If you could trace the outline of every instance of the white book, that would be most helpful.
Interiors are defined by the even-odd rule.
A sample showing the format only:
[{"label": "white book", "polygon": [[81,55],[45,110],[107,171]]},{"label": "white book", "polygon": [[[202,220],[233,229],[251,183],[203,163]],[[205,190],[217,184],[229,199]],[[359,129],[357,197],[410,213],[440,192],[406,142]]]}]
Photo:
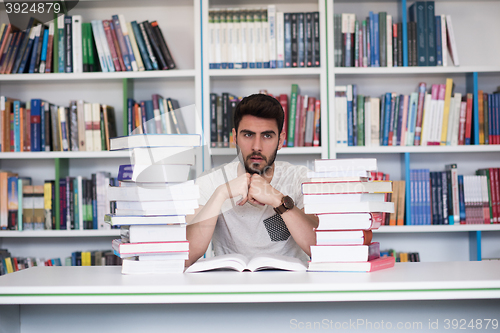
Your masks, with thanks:
[{"label": "white book", "polygon": [[227,254],[209,258],[204,258],[200,259],[185,270],[185,273],[191,273],[215,270],[233,270],[241,272],[246,271],[254,272],[256,271],[270,269],[275,269],[291,271],[306,271],[306,266],[298,259],[293,257],[267,254],[265,255],[256,255],[250,258],[248,258],[243,255],[234,253],[235,254]]},{"label": "white book", "polygon": [[365,146],[371,146],[372,129],[371,118],[372,114],[371,113],[371,102],[370,97],[366,96],[364,100],[364,130]]},{"label": "white book", "polygon": [[[380,98],[375,97],[371,97],[370,100],[371,104],[370,108],[371,116],[370,114],[371,131],[371,135],[370,139],[371,143],[371,146],[379,146],[380,144],[379,136],[380,126]],[[365,137],[365,142],[369,140]]]},{"label": "white book", "polygon": [[315,172],[333,172],[349,170],[354,170],[377,171],[377,158],[352,158],[350,159],[317,159],[313,162]]},{"label": "white book", "polygon": [[453,131],[454,124],[456,120],[455,117],[456,117],[455,110],[455,99],[453,95],[450,99],[449,110],[448,119],[448,123],[446,137],[446,144],[447,146],[451,146]]},{"label": "white book", "polygon": [[141,164],[135,165],[120,165],[119,169],[118,178],[119,181],[128,181],[144,183],[155,183],[178,182],[184,182],[188,180],[190,169],[190,165],[168,164],[155,164],[151,165]]},{"label": "white book", "polygon": [[438,99],[436,105],[434,124],[435,124],[433,134],[433,142],[440,142],[441,135],[442,129],[443,118],[444,108],[444,99]]},{"label": "white book", "polygon": [[227,68],[228,60],[228,39],[227,18],[227,12],[224,11],[226,10],[221,10],[220,13],[220,37],[221,59],[221,64],[222,64],[221,68]]},{"label": "white book", "polygon": [[92,30],[94,38],[98,56],[100,65],[103,72],[109,72],[108,63],[102,42],[102,38],[100,34],[100,30],[98,27],[99,23],[102,26],[98,20],[92,20],[91,22],[92,26]]},{"label": "white book", "polygon": [[83,61],[82,40],[82,30],[81,26],[82,20],[82,15],[72,15],[72,42],[73,64],[73,73],[83,73]]},{"label": "white book", "polygon": [[154,201],[189,200],[197,199],[200,197],[198,185],[186,185],[180,184],[178,185],[167,186],[163,188],[126,187],[120,187],[110,186],[108,189],[108,197],[110,201]]},{"label": "white book", "polygon": [[178,200],[158,202],[159,201],[143,201],[139,202],[129,201],[116,201],[116,209],[125,210],[155,210],[162,209],[166,210],[187,209],[195,209],[199,207],[198,200],[193,199],[191,200]]},{"label": "white book", "polygon": [[460,114],[462,95],[461,93],[455,93],[453,99],[454,101],[453,105],[453,109],[452,109],[450,104],[450,113],[454,112],[454,116],[453,123],[451,137],[451,143],[449,143],[453,146],[457,146],[458,144],[458,135],[460,124]]},{"label": "white book", "polygon": [[372,202],[385,202],[385,193],[352,193],[350,194],[343,194],[321,195],[310,195],[304,196],[303,203],[304,205],[309,204],[328,204],[349,203]]},{"label": "white book", "polygon": [[161,254],[173,252],[185,252],[189,251],[189,241],[171,242],[156,242],[134,243],[126,243],[119,239],[114,239],[112,242],[112,248],[116,254],[122,257],[127,257],[139,255],[144,254]]},{"label": "white book", "polygon": [[163,112],[161,116],[162,116],[165,124],[166,130],[165,134],[173,134],[174,132],[174,130],[172,128],[174,125],[168,110],[167,99],[165,98],[162,99],[163,108]]},{"label": "white book", "polygon": [[83,189],[82,184],[83,180],[83,176],[77,176],[77,190],[78,194],[77,198],[78,202],[77,201],[78,209],[79,229],[80,230],[84,230],[83,211],[83,192],[82,194]]},{"label": "white book", "polygon": [[304,214],[317,214],[340,213],[354,213],[373,212],[377,212],[394,213],[394,202],[382,202],[362,201],[360,202],[345,202],[331,203],[327,205],[323,203],[311,204],[304,204]]},{"label": "white book", "polygon": [[115,215],[138,216],[147,216],[170,215],[191,215],[195,213],[195,209],[174,209],[170,210],[168,209],[146,210],[135,210],[119,209],[115,209]]},{"label": "white book", "polygon": [[189,252],[179,252],[177,253],[167,253],[163,254],[147,255],[141,255],[137,256],[138,260],[141,261],[155,261],[176,260],[187,260],[189,256]]},{"label": "white book", "polygon": [[93,140],[92,138],[93,146],[93,151],[101,151],[102,149],[101,141],[100,114],[100,104],[98,103],[92,103],[92,130]]},{"label": "white book", "polygon": [[98,28],[101,41],[104,51],[108,65],[108,68],[110,72],[115,72],[115,69],[109,46],[107,42],[107,40],[106,36],[102,22],[102,20],[98,20],[97,28]]},{"label": "white book", "polygon": [[180,164],[195,165],[195,152],[193,148],[189,147],[147,147],[145,148],[134,148],[129,151],[130,153],[131,164],[137,165],[140,164],[148,165],[155,164]]},{"label": "white book", "polygon": [[386,57],[387,67],[393,67],[393,47],[392,43],[393,39],[392,20],[392,15],[387,14],[386,17],[386,32],[387,32],[386,36],[387,45],[386,47],[387,51],[387,55]]},{"label": "white book", "polygon": [[269,39],[269,24],[266,10],[262,10],[261,13],[261,39],[262,61],[262,67],[265,68],[270,68]]},{"label": "white book", "polygon": [[311,246],[311,262],[339,262],[362,261],[366,261],[380,257],[380,250],[378,242],[374,242],[369,245],[359,245],[355,246],[351,245],[343,245],[331,246],[319,245]]},{"label": "white book", "polygon": [[162,216],[119,216],[115,214],[105,214],[103,217],[103,221],[111,225],[147,225],[145,226],[154,225],[167,225],[180,224],[185,225],[186,223],[185,216],[180,215]]},{"label": "white book", "polygon": [[106,182],[106,178],[109,177],[109,173],[101,172],[96,172],[96,182],[97,204],[97,212],[98,230],[104,230],[111,229],[111,226],[105,222],[104,217],[107,213],[107,206],[109,211],[109,204],[106,204],[107,200],[109,203],[106,193],[106,189],[109,185],[109,178]]},{"label": "white book", "polygon": [[334,177],[338,178],[349,177],[370,177],[370,172],[365,170],[339,170],[341,171],[323,172],[318,172],[308,171],[307,173],[307,177],[310,178],[324,178],[329,177],[333,178]]},{"label": "white book", "polygon": [[201,136],[198,134],[137,134],[135,135],[119,137],[110,139],[110,150],[116,150],[137,148],[146,147],[193,147],[200,146],[201,142]]},{"label": "white book", "polygon": [[[93,137],[92,122],[92,104],[90,103],[84,103],[84,118],[86,126],[85,127],[85,150],[88,151],[93,151],[94,149]],[[92,126],[87,126],[87,125],[91,125]]]},{"label": "white book", "polygon": [[454,32],[451,16],[450,15],[446,15],[446,22],[448,49],[450,55],[453,62],[454,66],[459,66],[459,60],[457,47]]},{"label": "white book", "polygon": [[209,49],[209,66],[210,70],[215,68],[216,58],[215,53],[216,55],[216,40],[215,35],[214,10],[209,10],[208,32],[209,36],[209,40],[210,44]]},{"label": "white book", "polygon": [[336,93],[335,102],[335,110],[336,136],[336,147],[347,147],[347,86],[335,86],[335,95]]},{"label": "white book", "polygon": [[276,12],[276,54],[277,68],[284,68],[284,12]]},{"label": "white book", "polygon": [[226,11],[226,38],[225,36],[226,44],[227,64],[227,68],[232,69],[234,68],[235,58],[234,51],[236,47],[234,37],[235,36],[234,31],[233,16],[232,12],[234,12],[230,9]]},{"label": "white book", "polygon": [[124,258],[122,261],[122,266],[121,273],[125,275],[152,275],[175,274],[182,274],[184,271],[185,259],[167,260],[154,260],[146,261],[136,260],[133,258]]},{"label": "white book", "polygon": [[217,68],[221,68],[222,58],[222,36],[220,18],[220,12],[217,8],[215,11],[214,9],[214,27],[215,49],[215,67]]},{"label": "white book", "polygon": [[446,16],[444,15],[440,15],[441,23],[441,31],[442,53],[442,58],[443,66],[448,66],[448,45],[447,41],[446,24]]},{"label": "white book", "polygon": [[276,36],[277,32],[276,23],[276,5],[268,5],[267,11],[268,25],[268,36],[269,54],[270,68],[277,68],[277,61]]},{"label": "white book", "polygon": [[428,141],[429,141],[429,137],[431,125],[431,121],[432,117],[430,108],[431,100],[432,98],[430,93],[426,93],[425,95],[424,104],[423,124],[422,125],[422,135],[421,146],[426,146]]},{"label": "white book", "polygon": [[246,12],[245,10],[241,10],[239,14],[240,14],[240,34],[239,38],[240,50],[239,49],[241,59],[242,67],[243,68],[247,68],[248,66],[248,55],[247,44],[248,46],[247,38],[248,34],[247,29],[248,31]]},{"label": "white book", "polygon": [[302,183],[302,193],[307,195],[316,194],[337,194],[360,193],[392,193],[392,181],[374,181],[372,182],[340,182],[320,183],[316,183],[312,182]]},{"label": "white book", "polygon": [[176,241],[186,241],[186,224],[179,224],[146,225],[122,225],[120,229],[120,235],[122,239],[131,243],[144,242],[153,242]]},{"label": "white book", "polygon": [[132,31],[132,29],[129,30],[127,23],[123,14],[119,14],[118,16],[120,24],[120,25],[126,46],[129,55],[131,66],[133,71],[138,71],[138,65],[135,54],[134,50],[133,50],[129,31]]},{"label": "white book", "polygon": [[232,47],[232,51],[234,67],[236,69],[241,69],[242,67],[241,50],[241,30],[240,13],[238,10],[234,10],[233,13],[233,28]]},{"label": "white book", "polygon": [[131,45],[132,49],[138,69],[138,71],[145,71],[145,67],[141,57],[140,53],[135,36],[134,31],[132,27],[130,22],[125,23],[127,27]]},{"label": "white book", "polygon": [[262,67],[263,57],[263,51],[262,47],[263,43],[262,38],[262,22],[261,15],[259,10],[255,10],[257,11],[254,11],[254,30],[253,28],[254,38],[255,58],[256,68],[260,68]]},{"label": "white book", "polygon": [[255,68],[256,59],[255,38],[255,25],[253,13],[250,9],[248,12],[247,10],[247,48],[248,54],[247,52],[248,67],[251,68]]},{"label": "white book", "polygon": [[60,130],[61,140],[61,151],[68,151],[69,149],[68,135],[67,128],[68,130],[66,115],[66,108],[62,106],[58,107],[58,113]]},{"label": "white book", "polygon": [[85,137],[86,133],[85,128],[85,102],[82,100],[78,100],[77,103],[77,112],[78,134],[78,150],[81,151],[86,151],[86,146]]}]

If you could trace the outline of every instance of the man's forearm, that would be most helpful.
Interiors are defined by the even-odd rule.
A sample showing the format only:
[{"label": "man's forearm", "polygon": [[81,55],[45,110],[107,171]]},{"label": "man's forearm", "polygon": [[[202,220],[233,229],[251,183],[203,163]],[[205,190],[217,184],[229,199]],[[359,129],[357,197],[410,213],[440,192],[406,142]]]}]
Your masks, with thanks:
[{"label": "man's forearm", "polygon": [[295,241],[301,248],[306,254],[310,256],[310,246],[316,244],[316,235],[314,229],[318,226],[318,222],[317,218],[313,216],[307,215],[301,210],[296,207],[286,212],[281,215],[291,235]]},{"label": "man's forearm", "polygon": [[222,194],[216,190],[212,196],[207,202],[206,204],[198,209],[193,216],[187,217],[187,238],[190,243],[189,246],[189,259],[187,263],[188,267],[190,265],[200,258],[206,251],[210,243],[221,208],[221,207],[225,200]]}]

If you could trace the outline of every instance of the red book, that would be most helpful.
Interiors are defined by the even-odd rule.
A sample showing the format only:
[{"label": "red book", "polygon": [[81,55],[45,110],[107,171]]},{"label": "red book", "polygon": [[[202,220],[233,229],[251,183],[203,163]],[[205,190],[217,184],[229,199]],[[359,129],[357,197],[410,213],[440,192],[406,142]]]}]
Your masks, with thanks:
[{"label": "red book", "polygon": [[472,118],[473,98],[473,94],[471,93],[467,93],[466,98],[466,112],[465,133],[465,145],[470,145],[471,143],[471,138]]},{"label": "red book", "polygon": [[425,99],[426,87],[426,83],[421,82],[420,84],[419,82],[418,94],[419,92],[418,98],[418,102],[416,120],[415,137],[414,146],[420,146],[421,139],[422,125],[424,107]]},{"label": "red book", "polygon": [[102,22],[104,30],[106,36],[106,40],[108,44],[113,62],[116,71],[123,71],[124,69],[125,68],[122,69],[118,56],[113,39],[111,31],[110,22],[109,20],[103,20]]},{"label": "red book", "polygon": [[[496,210],[496,215],[494,223],[500,223],[500,168],[494,168],[490,169],[490,178],[491,176],[491,170],[493,170],[494,178],[495,182],[493,187],[491,188],[495,190],[495,202],[494,202]],[[493,201],[492,204],[493,206]]]},{"label": "red book", "polygon": [[13,270],[15,271],[19,271],[19,267],[18,262],[16,257],[14,257],[12,258],[12,262]]},{"label": "red book", "polygon": [[309,262],[308,271],[320,271],[343,272],[371,272],[384,269],[393,267],[395,264],[395,258],[391,256],[385,256],[365,262]]},{"label": "red book", "polygon": [[52,71],[52,65],[53,47],[54,31],[53,32],[54,26],[55,25],[51,24],[52,31],[49,27],[49,36],[48,38],[47,49],[46,64],[45,73],[51,73]]},{"label": "red book", "polygon": [[127,69],[123,59],[123,55],[119,44],[117,34],[112,20],[109,20],[109,24],[111,32],[111,34],[114,46],[117,54],[118,60],[122,69],[122,71],[126,71]]},{"label": "red book", "polygon": [[45,266],[53,266],[52,263],[52,262],[50,259],[45,262]]},{"label": "red book", "polygon": [[283,147],[287,147],[287,139],[288,133],[287,135],[288,129],[288,95],[286,94],[280,94],[279,97],[279,101],[283,109],[284,113],[284,120],[283,127],[282,131],[286,133],[285,139],[283,143]]},{"label": "red book", "polygon": [[465,127],[466,119],[466,115],[467,103],[463,101],[462,100],[461,105],[459,123],[458,143],[458,145],[464,145],[465,143],[465,135],[466,129],[465,131],[466,125]]},{"label": "red book", "polygon": [[9,37],[10,34],[19,29],[17,28],[11,24],[8,24],[5,28],[4,38],[1,45],[0,46],[0,57],[3,53],[3,52],[10,40]]},{"label": "red book", "polygon": [[[383,213],[384,226],[385,225],[390,225],[390,213]],[[392,196],[393,193],[386,193],[385,196],[385,202],[391,202]],[[388,174],[383,174],[383,179],[381,180],[390,180],[390,175]]]},{"label": "red book", "polygon": [[[23,118],[24,126],[23,145],[23,151],[31,151],[31,124],[35,120],[31,118],[31,110],[25,107],[23,115],[24,119]],[[37,120],[40,121],[40,117],[34,117],[39,119]]]},{"label": "red book", "polygon": [[313,142],[313,146],[320,146],[320,134],[321,134],[320,130],[321,110],[321,104],[320,100],[316,100],[315,105],[314,127]]}]

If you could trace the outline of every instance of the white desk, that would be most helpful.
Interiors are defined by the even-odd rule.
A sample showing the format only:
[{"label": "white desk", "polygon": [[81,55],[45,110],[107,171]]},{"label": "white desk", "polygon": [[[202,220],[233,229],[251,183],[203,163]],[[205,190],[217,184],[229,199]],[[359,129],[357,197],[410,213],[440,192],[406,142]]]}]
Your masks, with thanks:
[{"label": "white desk", "polygon": [[[165,331],[169,328],[186,331],[213,331],[221,332],[290,331],[305,330],[316,322],[324,329],[339,329],[361,331],[384,330],[381,326],[391,324],[393,330],[399,324],[417,323],[415,331],[424,331],[436,322],[439,330],[450,331],[453,318],[469,324],[471,319],[497,319],[499,326],[496,331],[500,331],[500,266],[499,262],[487,261],[482,262],[416,263],[400,263],[393,268],[372,273],[307,273],[270,271],[254,273],[217,272],[155,276],[126,276],[120,274],[120,267],[38,267],[0,277],[0,327],[0,332],[121,332],[136,328],[143,332],[146,324],[149,331]],[[444,319],[450,319],[448,330]],[[351,324],[356,321],[356,330]]]}]

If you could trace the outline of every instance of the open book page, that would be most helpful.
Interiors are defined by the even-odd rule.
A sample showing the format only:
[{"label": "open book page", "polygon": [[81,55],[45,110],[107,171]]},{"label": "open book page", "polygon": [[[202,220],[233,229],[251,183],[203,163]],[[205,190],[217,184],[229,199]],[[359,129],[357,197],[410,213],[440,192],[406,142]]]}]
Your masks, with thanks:
[{"label": "open book page", "polygon": [[185,273],[190,273],[214,270],[235,270],[241,272],[245,270],[255,271],[269,269],[274,269],[296,271],[306,271],[306,266],[299,259],[291,257],[276,255],[257,255],[249,259],[241,254],[228,254],[209,258],[204,258],[199,260],[185,270]]}]

